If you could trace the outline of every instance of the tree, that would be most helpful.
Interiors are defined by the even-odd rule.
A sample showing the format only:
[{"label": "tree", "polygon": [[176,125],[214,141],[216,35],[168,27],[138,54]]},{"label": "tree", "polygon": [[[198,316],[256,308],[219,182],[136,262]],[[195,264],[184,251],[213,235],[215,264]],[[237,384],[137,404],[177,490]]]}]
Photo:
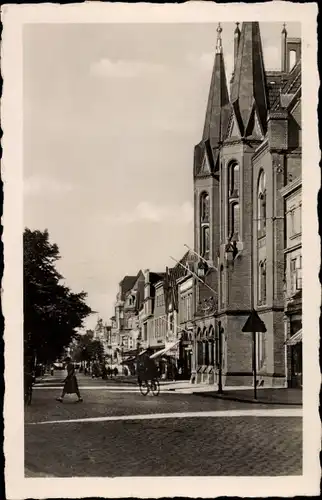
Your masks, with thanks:
[{"label": "tree", "polygon": [[99,340],[94,340],[89,344],[88,348],[89,350],[90,359],[97,359],[101,362],[103,360],[104,354],[104,349],[101,341]]},{"label": "tree", "polygon": [[53,361],[63,353],[64,348],[68,346],[73,338],[77,337],[77,329],[82,327],[83,321],[93,311],[85,302],[86,292],[74,293],[62,282],[63,278],[55,266],[60,257],[58,245],[50,243],[48,230],[44,231],[25,229],[23,237],[24,257],[24,344],[26,356],[36,355],[38,360],[42,362]]},{"label": "tree", "polygon": [[93,332],[88,331],[83,335],[79,335],[78,340],[78,345],[74,353],[74,358],[76,362],[83,361],[88,361],[92,360],[97,359],[101,362],[104,356],[104,349],[103,345],[101,341],[97,339],[93,339]]}]

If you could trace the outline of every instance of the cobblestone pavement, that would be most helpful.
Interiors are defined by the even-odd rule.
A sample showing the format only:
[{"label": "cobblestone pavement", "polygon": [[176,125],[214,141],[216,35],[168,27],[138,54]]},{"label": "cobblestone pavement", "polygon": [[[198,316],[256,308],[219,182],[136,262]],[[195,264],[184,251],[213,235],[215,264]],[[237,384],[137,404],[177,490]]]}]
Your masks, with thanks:
[{"label": "cobblestone pavement", "polygon": [[[182,475],[296,475],[302,474],[302,417],[246,416],[230,416],[229,410],[249,409],[249,404],[202,397],[194,395],[160,393],[160,397],[142,397],[140,393],[121,390],[108,389],[102,381],[80,377],[80,387],[87,386],[92,388],[83,390],[84,403],[75,404],[72,395],[62,404],[55,401],[61,390],[55,388],[59,380],[48,380],[47,387],[40,387],[34,391],[32,405],[25,410],[25,463],[27,476],[39,474],[52,475],[58,477],[83,476],[138,476],[161,475],[165,476]],[[187,417],[181,418],[133,420],[124,421],[66,422],[66,420],[111,416],[153,414],[202,411],[220,411],[227,410],[227,416],[194,418]],[[30,425],[34,423],[54,420],[65,420],[56,424]],[[264,410],[266,405],[259,405]]]}]

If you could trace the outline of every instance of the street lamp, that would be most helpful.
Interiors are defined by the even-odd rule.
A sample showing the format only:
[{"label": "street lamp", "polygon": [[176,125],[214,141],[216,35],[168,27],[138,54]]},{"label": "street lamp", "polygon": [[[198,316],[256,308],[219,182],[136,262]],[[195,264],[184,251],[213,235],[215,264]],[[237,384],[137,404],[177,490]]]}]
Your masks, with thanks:
[{"label": "street lamp", "polygon": [[219,358],[217,362],[218,370],[218,394],[223,394],[222,379],[222,335],[224,332],[224,330],[221,325],[221,321],[218,321],[218,358]]}]

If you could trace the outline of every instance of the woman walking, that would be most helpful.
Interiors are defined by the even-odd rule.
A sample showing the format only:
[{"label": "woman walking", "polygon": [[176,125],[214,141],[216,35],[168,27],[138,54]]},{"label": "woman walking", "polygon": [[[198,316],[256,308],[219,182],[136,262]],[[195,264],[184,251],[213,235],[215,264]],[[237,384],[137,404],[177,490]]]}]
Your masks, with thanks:
[{"label": "woman walking", "polygon": [[66,394],[76,394],[78,397],[78,402],[82,402],[83,400],[80,395],[77,379],[75,373],[75,369],[70,357],[67,357],[65,360],[67,364],[67,376],[64,382],[64,385],[61,397],[57,398],[57,401],[62,402],[65,395]]}]

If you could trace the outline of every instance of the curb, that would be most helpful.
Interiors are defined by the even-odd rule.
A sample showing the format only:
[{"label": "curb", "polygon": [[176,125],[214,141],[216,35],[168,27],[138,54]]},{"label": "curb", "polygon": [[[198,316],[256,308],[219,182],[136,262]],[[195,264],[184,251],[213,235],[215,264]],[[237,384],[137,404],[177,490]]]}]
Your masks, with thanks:
[{"label": "curb", "polygon": [[270,401],[250,398],[245,399],[231,396],[223,394],[223,395],[204,392],[192,392],[193,395],[198,395],[204,397],[211,397],[217,399],[232,401],[244,403],[257,404],[275,405],[282,406],[290,406],[303,407],[303,403],[282,402],[274,401],[275,402]]}]

